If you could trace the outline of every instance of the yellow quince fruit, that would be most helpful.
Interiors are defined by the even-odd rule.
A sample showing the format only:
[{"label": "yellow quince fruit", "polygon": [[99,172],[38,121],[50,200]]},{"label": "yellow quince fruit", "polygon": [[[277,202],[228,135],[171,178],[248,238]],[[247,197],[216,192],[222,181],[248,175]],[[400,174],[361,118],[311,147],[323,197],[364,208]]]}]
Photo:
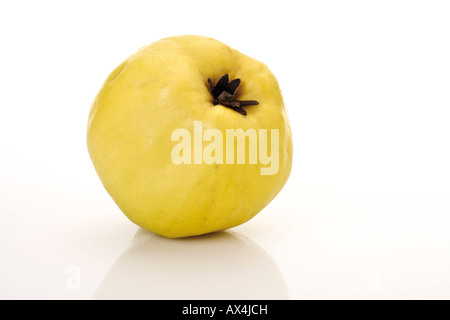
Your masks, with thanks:
[{"label": "yellow quince fruit", "polygon": [[87,142],[89,153],[95,168],[106,190],[126,216],[137,225],[163,236],[173,238],[197,235],[228,229],[248,221],[264,208],[279,192],[287,181],[292,166],[292,135],[278,82],[266,65],[214,39],[201,36],[178,36],[160,40],[142,48],[129,57],[110,74],[93,102],[88,119]]}]

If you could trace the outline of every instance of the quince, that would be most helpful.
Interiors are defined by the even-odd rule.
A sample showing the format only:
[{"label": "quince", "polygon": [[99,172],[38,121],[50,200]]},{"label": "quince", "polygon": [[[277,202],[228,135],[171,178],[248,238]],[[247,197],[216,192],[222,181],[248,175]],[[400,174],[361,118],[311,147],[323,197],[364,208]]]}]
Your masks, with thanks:
[{"label": "quince", "polygon": [[142,48],[122,62],[107,78],[92,105],[88,119],[87,142],[89,153],[95,168],[106,190],[126,216],[137,225],[165,237],[174,238],[198,235],[231,228],[249,220],[264,208],[279,192],[287,181],[292,166],[292,135],[278,82],[266,65],[214,39],[201,36],[178,36],[160,40]]}]

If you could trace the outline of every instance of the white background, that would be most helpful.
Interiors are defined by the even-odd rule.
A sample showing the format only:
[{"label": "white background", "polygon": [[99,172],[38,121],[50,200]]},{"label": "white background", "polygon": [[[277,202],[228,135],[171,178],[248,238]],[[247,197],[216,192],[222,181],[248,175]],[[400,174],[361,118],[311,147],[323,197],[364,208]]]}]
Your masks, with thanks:
[{"label": "white background", "polygon": [[[0,86],[0,299],[180,298],[385,299],[450,299],[450,2],[444,1],[128,1],[1,1],[0,8],[1,57]],[[107,75],[129,55],[142,46],[169,35],[196,34],[211,36],[267,64],[279,80],[294,133],[294,162],[291,177],[279,196],[253,220],[228,232],[187,240],[166,240],[139,229],[123,215],[101,185],[88,156],[85,140],[87,117],[91,103]]]}]

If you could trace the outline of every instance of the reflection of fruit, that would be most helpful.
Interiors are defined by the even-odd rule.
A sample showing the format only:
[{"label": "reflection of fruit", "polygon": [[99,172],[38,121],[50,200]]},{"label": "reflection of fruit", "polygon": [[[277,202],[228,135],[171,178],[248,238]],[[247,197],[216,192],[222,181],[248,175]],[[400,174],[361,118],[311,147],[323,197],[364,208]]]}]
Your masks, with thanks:
[{"label": "reflection of fruit", "polygon": [[[273,75],[265,65],[213,39],[199,36],[183,36],[163,39],[141,49],[127,59],[110,74],[93,103],[89,116],[87,140],[89,152],[97,172],[105,188],[128,218],[140,226],[167,237],[179,237],[197,235],[229,228],[248,221],[270,202],[282,188],[290,173],[292,157],[292,141],[290,129],[278,83]],[[192,131],[194,121],[201,121],[204,133],[206,129],[218,129],[225,138],[227,129],[259,130],[264,129],[268,132],[276,128],[279,133],[279,146],[271,151],[270,134],[267,146],[268,154],[279,154],[276,174],[263,175],[261,170],[268,167],[265,163],[226,164],[215,163],[189,164],[175,164],[171,156],[175,144],[171,136],[175,130],[185,128]],[[237,139],[232,143],[235,154],[239,147]],[[247,143],[245,151],[248,159],[250,149]],[[209,143],[203,143],[204,151]]]},{"label": "reflection of fruit", "polygon": [[288,294],[285,282],[278,267],[270,256],[260,247],[252,241],[233,232],[226,231],[197,237],[186,238],[182,240],[160,237],[140,228],[137,232],[131,244],[114,263],[105,276],[95,294],[95,299],[166,299],[288,299]]}]

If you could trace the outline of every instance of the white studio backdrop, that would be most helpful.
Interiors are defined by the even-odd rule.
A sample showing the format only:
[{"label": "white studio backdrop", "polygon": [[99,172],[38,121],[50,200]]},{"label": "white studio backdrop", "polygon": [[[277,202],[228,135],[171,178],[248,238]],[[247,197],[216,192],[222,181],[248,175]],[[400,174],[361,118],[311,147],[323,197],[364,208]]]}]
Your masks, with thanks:
[{"label": "white studio backdrop", "polygon": [[[265,252],[258,259],[271,261],[264,270],[280,269],[271,280],[282,278],[280,298],[450,298],[450,83],[450,3],[443,1],[231,1],[225,5],[210,1],[72,1],[5,1],[0,4],[1,61],[0,166],[0,298],[36,298],[91,299],[102,291],[115,262],[127,257],[133,237],[150,245],[157,241],[127,220],[103,189],[88,156],[85,140],[87,117],[91,103],[107,75],[129,55],[146,44],[172,35],[195,34],[213,37],[267,64],[277,77],[282,89],[294,136],[294,163],[290,179],[278,197],[253,220],[232,230],[237,238],[246,238],[254,252]],[[227,248],[233,248],[226,238],[211,240]],[[140,297],[158,298],[159,286],[150,295],[140,291]],[[163,247],[176,255],[178,248],[162,243]],[[236,273],[235,277],[245,282],[245,275]],[[227,251],[224,258],[234,259],[233,253]],[[149,250],[157,260],[162,253]]]}]

